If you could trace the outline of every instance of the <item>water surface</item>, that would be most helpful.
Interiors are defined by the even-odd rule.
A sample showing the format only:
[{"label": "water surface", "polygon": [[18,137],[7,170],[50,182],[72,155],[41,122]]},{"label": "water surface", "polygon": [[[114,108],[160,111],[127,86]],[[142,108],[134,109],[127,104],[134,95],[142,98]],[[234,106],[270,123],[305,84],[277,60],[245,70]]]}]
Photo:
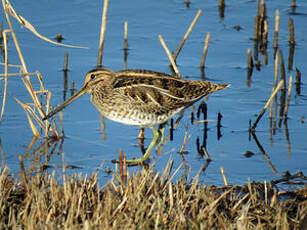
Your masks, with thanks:
[{"label": "water surface", "polygon": [[[256,14],[256,1],[228,1],[222,19],[216,1],[193,1],[188,9],[183,1],[139,1],[127,2],[123,0],[109,3],[103,62],[103,66],[116,71],[124,68],[124,21],[128,21],[128,39],[129,45],[127,68],[148,69],[170,73],[169,62],[157,36],[162,35],[169,49],[175,51],[191,22],[199,9],[203,11],[178,57],[177,62],[180,73],[190,79],[207,79],[216,83],[230,83],[232,88],[217,92],[210,96],[208,101],[204,100],[207,105],[207,132],[203,122],[197,122],[196,114],[201,101],[185,111],[184,116],[173,134],[173,141],[169,140],[164,146],[160,154],[152,153],[156,171],[162,172],[170,158],[174,160],[174,168],[181,167],[178,174],[193,178],[199,171],[201,181],[211,184],[222,185],[223,180],[219,169],[223,167],[229,184],[244,183],[248,180],[270,180],[278,178],[286,171],[293,173],[300,171],[307,172],[306,112],[307,105],[306,86],[304,76],[307,70],[305,59],[306,49],[306,23],[307,4],[301,1],[293,15],[289,1],[266,1],[269,25],[268,64],[259,71],[254,69],[249,86],[247,84],[247,48],[253,50],[254,18]],[[43,75],[45,87],[52,91],[52,104],[55,106],[63,102],[63,65],[65,52],[69,52],[68,86],[74,80],[77,89],[82,85],[86,72],[96,67],[102,9],[101,1],[74,0],[69,2],[57,1],[17,1],[12,3],[16,11],[32,23],[40,33],[52,39],[60,32],[65,37],[64,43],[88,47],[88,49],[75,49],[60,47],[42,41],[14,21],[13,25],[29,72],[39,71]],[[31,169],[35,164],[35,173],[44,162],[52,168],[61,171],[63,163],[76,167],[66,170],[70,173],[79,172],[86,174],[94,172],[103,164],[100,174],[101,184],[110,178],[106,168],[115,169],[111,160],[117,157],[121,148],[128,159],[141,156],[137,136],[140,128],[118,124],[105,119],[105,130],[101,131],[100,116],[86,94],[64,110],[64,122],[65,138],[61,148],[59,142],[50,156],[29,153],[25,161],[27,169]],[[295,80],[296,66],[302,73],[301,94],[296,93],[295,86],[292,90],[287,122],[287,127],[283,123],[272,132],[268,110],[256,128],[256,139],[249,135],[249,121],[254,122],[270,95],[274,82],[273,37],[274,25],[274,16],[277,9],[280,13],[280,25],[278,45],[284,56],[286,67],[288,63],[289,43],[288,21],[290,16],[294,21],[296,42],[293,66],[294,70],[286,70],[287,82],[291,74]],[[8,97],[3,121],[0,130],[1,143],[3,151],[2,164],[7,165],[12,173],[17,174],[20,168],[18,156],[26,153],[33,137],[23,110],[15,101],[15,97],[24,102],[31,101],[19,77],[11,77],[8,82]],[[208,31],[211,35],[204,76],[199,67],[205,38]],[[10,64],[18,64],[18,56],[10,38],[8,55]],[[198,151],[201,146],[205,146],[212,160],[203,171],[207,158]],[[178,154],[186,133],[190,138],[185,148],[185,154]],[[217,114],[222,113],[221,138],[217,133]],[[151,130],[145,130],[145,147],[150,143],[152,136]],[[46,140],[39,138],[33,147],[37,147]],[[33,78],[33,86],[39,89],[39,83]],[[192,111],[195,117],[194,123],[190,124]],[[242,29],[238,31],[234,27],[239,25]],[[165,136],[169,137],[169,125]],[[10,72],[16,72],[15,68],[10,68]],[[259,54],[259,59],[263,61],[263,56]],[[71,96],[68,90],[66,98]]]}]

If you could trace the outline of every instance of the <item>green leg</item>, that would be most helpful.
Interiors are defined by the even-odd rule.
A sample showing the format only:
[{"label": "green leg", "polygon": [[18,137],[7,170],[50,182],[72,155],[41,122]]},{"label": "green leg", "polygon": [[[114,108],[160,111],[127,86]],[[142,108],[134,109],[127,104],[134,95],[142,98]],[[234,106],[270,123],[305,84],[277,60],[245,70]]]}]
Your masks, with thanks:
[{"label": "green leg", "polygon": [[159,136],[158,142],[156,146],[156,149],[159,149],[161,145],[162,143],[163,145],[165,131],[165,127],[166,123],[160,125],[158,130]]},{"label": "green leg", "polygon": [[[153,147],[157,141],[159,136],[159,132],[153,127],[152,126],[153,133],[153,137],[152,141],[146,151],[143,157],[134,159],[132,160],[127,160],[126,163],[130,166],[138,165],[141,164],[149,158],[150,154],[151,151]],[[118,161],[116,160],[111,161],[114,163],[118,163]]]}]

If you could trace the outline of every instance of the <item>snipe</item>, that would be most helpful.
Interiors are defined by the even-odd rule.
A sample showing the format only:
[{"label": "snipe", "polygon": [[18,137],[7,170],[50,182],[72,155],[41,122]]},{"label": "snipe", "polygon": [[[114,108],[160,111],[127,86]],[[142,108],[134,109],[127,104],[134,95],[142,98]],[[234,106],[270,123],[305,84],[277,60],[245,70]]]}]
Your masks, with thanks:
[{"label": "snipe", "polygon": [[116,72],[103,68],[100,68],[89,71],[86,76],[82,88],[75,94],[61,105],[47,115],[43,120],[48,119],[85,93],[91,94],[91,101],[103,116],[111,120],[125,124],[151,128],[153,131],[153,139],[151,143],[143,157],[126,161],[130,165],[142,164],[149,157],[151,150],[157,141],[159,135],[158,131],[153,126],[163,124],[179,112],[188,107],[205,96],[229,86],[228,84],[214,84],[207,81],[187,80],[179,79],[167,74],[159,72],[146,70],[127,70]]}]

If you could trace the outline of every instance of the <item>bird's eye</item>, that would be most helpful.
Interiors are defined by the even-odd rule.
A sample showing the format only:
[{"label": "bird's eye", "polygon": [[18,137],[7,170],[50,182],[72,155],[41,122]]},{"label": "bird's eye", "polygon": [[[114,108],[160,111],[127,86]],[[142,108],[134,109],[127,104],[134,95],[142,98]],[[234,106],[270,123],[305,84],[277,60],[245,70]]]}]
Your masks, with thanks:
[{"label": "bird's eye", "polygon": [[96,77],[93,73],[90,77],[92,79],[94,79]]}]

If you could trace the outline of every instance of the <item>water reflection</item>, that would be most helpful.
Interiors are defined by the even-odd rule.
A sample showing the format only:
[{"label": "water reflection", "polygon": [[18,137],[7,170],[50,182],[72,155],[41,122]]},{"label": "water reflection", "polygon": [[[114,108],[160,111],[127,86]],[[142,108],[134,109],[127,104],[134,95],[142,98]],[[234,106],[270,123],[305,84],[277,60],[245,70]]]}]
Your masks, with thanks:
[{"label": "water reflection", "polygon": [[64,138],[56,139],[44,139],[34,136],[31,141],[27,148],[27,150],[25,154],[18,155],[22,158],[22,159],[30,162],[32,161],[26,171],[27,173],[28,174],[40,171],[41,172],[46,170],[51,167],[53,167],[50,163],[51,156],[55,154],[59,155],[60,154],[62,153]]},{"label": "water reflection", "polygon": [[2,141],[0,137],[0,148],[1,156],[2,160],[1,158],[1,164],[4,169],[5,166],[5,158],[4,151],[2,145]]},{"label": "water reflection", "polygon": [[[201,149],[204,148],[206,148],[207,144],[207,133],[208,127],[207,129],[208,124],[207,119],[207,104],[203,101],[202,101],[199,106],[197,112],[197,116],[198,122],[200,122],[199,119],[201,114],[203,114],[203,120],[202,122],[204,126],[203,129],[203,139],[201,147]],[[199,151],[200,155],[203,155],[203,152],[201,151]]]},{"label": "water reflection", "polygon": [[205,72],[205,68],[200,68],[201,72],[201,79],[206,80],[207,79],[206,76]]},{"label": "water reflection", "polygon": [[101,127],[100,128],[102,141],[105,141],[106,139],[106,133],[105,129],[106,129],[104,118],[102,114],[100,114],[100,123]]},{"label": "water reflection", "polygon": [[299,69],[297,67],[296,70],[296,83],[295,81],[296,87],[296,91],[297,95],[300,95],[301,93],[301,73]]},{"label": "water reflection", "polygon": [[283,118],[285,106],[286,98],[286,89],[281,89],[280,102],[279,118],[278,127],[281,128],[281,126]]},{"label": "water reflection", "polygon": [[64,80],[63,87],[64,85],[63,90],[63,101],[66,101],[66,97],[68,86],[68,76],[67,72],[68,72],[67,70],[63,70],[64,76]]},{"label": "water reflection", "polygon": [[291,155],[290,148],[290,138],[289,131],[287,123],[287,117],[284,121],[284,126],[286,139],[287,145],[288,157],[289,159]]},{"label": "water reflection", "polygon": [[275,168],[271,161],[270,162],[270,158],[269,156],[265,151],[263,147],[259,141],[255,133],[256,132],[251,132],[253,138],[257,146],[262,154],[263,154],[264,158],[263,158],[267,163],[271,169],[273,173],[278,173],[278,172]]},{"label": "water reflection", "polygon": [[293,68],[293,61],[295,46],[294,44],[290,44],[289,46],[289,50],[288,65],[288,71],[291,71]]},{"label": "water reflection", "polygon": [[63,101],[66,101],[66,96],[68,89],[68,53],[65,53],[64,60],[64,66],[63,70],[64,76],[63,91]]},{"label": "water reflection", "polygon": [[173,141],[173,137],[174,125],[174,121],[172,117],[170,120],[169,133],[169,137],[171,141]]},{"label": "water reflection", "polygon": [[73,96],[75,91],[74,82],[73,80],[71,83],[70,93],[71,92],[70,96]]},{"label": "water reflection", "polygon": [[124,65],[123,69],[125,70],[127,69],[127,65],[128,51],[128,23],[127,20],[124,24]]},{"label": "water reflection", "polygon": [[221,124],[222,115],[219,111],[218,113],[217,122],[217,139],[219,140],[222,136],[221,129],[222,125]]},{"label": "water reflection", "polygon": [[144,138],[138,138],[139,146],[142,154],[144,155],[146,151],[144,144]]}]

